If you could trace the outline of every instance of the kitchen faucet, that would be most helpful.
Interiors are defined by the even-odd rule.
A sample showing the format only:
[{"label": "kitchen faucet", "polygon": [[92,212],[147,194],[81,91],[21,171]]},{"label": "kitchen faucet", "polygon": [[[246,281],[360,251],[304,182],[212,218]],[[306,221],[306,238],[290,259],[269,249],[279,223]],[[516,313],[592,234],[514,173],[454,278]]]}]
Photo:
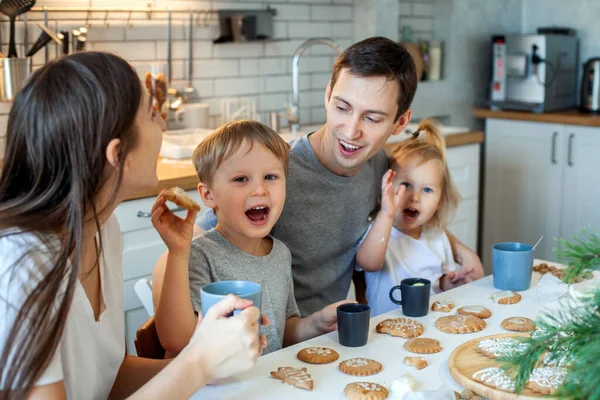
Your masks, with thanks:
[{"label": "kitchen faucet", "polygon": [[321,44],[326,45],[336,50],[337,54],[341,54],[343,50],[337,42],[328,38],[311,38],[302,43],[296,50],[293,56],[292,63],[292,106],[288,108],[289,120],[291,127],[291,133],[297,133],[300,128],[300,116],[299,99],[300,95],[299,82],[300,72],[299,63],[301,55],[309,48],[317,44]]}]

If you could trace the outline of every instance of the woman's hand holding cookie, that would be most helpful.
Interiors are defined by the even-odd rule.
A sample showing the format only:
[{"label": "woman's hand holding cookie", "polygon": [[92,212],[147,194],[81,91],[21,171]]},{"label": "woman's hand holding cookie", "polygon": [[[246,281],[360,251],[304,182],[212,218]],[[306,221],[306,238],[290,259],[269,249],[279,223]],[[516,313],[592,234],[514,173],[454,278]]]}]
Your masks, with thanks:
[{"label": "woman's hand holding cookie", "polygon": [[190,250],[193,233],[194,225],[198,211],[194,209],[189,209],[185,219],[179,217],[172,212],[166,204],[167,199],[163,189],[159,194],[152,208],[152,222],[154,226],[167,246],[172,255],[183,254],[186,258],[186,262]]}]

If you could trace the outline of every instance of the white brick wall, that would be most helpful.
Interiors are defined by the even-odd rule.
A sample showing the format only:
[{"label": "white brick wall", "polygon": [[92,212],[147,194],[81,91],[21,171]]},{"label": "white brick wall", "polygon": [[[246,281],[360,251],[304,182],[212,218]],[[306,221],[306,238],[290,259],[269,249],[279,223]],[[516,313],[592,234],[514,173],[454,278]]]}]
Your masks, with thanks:
[{"label": "white brick wall", "polygon": [[399,0],[399,39],[402,40],[402,32],[404,27],[407,26],[411,27],[413,31],[413,40],[422,40],[433,39],[434,9],[433,11],[434,2],[439,0]]},{"label": "white brick wall", "polygon": [[[277,41],[241,44],[212,44],[219,34],[217,22],[199,18],[194,28],[193,63],[192,83],[204,102],[211,104],[211,113],[218,114],[220,100],[226,97],[246,96],[256,99],[258,108],[262,113],[285,110],[284,104],[291,102],[291,59],[294,51],[303,41],[311,37],[324,36],[334,38],[345,48],[353,42],[353,32],[355,3],[362,0],[221,0],[199,1],[177,0],[69,0],[68,6],[123,7],[145,7],[149,3],[156,7],[170,7],[174,9],[263,9],[268,5],[277,11],[274,21],[274,34]],[[93,13],[90,21],[92,25],[88,34],[88,49],[115,52],[131,62],[141,75],[150,68],[151,62],[166,62],[167,53],[166,38],[166,20],[156,20],[166,14],[155,12],[151,21],[132,21],[133,27],[127,27],[127,13],[109,13],[107,27],[104,23],[105,13]],[[323,95],[336,55],[327,46],[320,46],[306,52],[301,62],[301,98],[302,120],[306,123],[324,122]],[[174,14],[172,26],[173,86],[179,88],[187,86],[188,32],[188,14]],[[87,13],[49,13],[50,28],[56,31],[77,29],[86,23]],[[29,13],[28,43],[23,47],[24,27],[21,19],[17,24],[17,38],[20,54],[30,47],[40,33],[37,23],[42,19],[41,13]],[[3,51],[8,51],[8,20],[2,16],[0,22]],[[38,0],[36,7],[65,6],[66,2],[57,0]],[[45,61],[44,49],[34,56],[34,68],[41,66]],[[58,55],[59,49],[50,43],[50,60]]]}]

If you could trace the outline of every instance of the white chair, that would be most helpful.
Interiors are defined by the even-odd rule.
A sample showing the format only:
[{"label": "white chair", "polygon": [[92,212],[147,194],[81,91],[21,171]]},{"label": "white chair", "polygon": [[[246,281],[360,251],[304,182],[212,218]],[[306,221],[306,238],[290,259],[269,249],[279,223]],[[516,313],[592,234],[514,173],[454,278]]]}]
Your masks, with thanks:
[{"label": "white chair", "polygon": [[134,286],[134,289],[143,306],[147,312],[150,317],[154,316],[154,311],[152,295],[152,283],[148,279],[142,278],[137,281]]}]

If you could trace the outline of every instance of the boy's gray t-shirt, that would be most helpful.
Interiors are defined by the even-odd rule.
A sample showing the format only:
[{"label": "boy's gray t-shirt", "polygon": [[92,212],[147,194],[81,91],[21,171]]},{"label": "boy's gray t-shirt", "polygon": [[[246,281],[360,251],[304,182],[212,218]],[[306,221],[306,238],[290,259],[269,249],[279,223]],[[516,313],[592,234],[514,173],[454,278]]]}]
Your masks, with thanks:
[{"label": "boy's gray t-shirt", "polygon": [[194,310],[199,313],[201,309],[200,289],[206,284],[217,281],[230,280],[246,280],[258,283],[262,288],[262,301],[261,312],[269,318],[271,323],[268,327],[261,326],[261,332],[267,337],[268,343],[265,354],[282,348],[286,320],[290,317],[300,315],[294,296],[291,269],[291,256],[287,247],[279,240],[273,238],[273,246],[271,251],[268,255],[260,257],[247,254],[227,240],[217,229],[212,229],[196,237],[192,242],[189,264],[189,277],[191,298]]},{"label": "boy's gray t-shirt", "polygon": [[[302,316],[307,316],[334,302],[346,299],[355,265],[355,260],[358,243],[368,227],[370,213],[377,207],[381,192],[381,179],[388,167],[388,159],[382,149],[365,164],[355,176],[345,177],[334,174],[319,162],[310,144],[306,135],[291,142],[286,201],[282,214],[273,230],[272,235],[286,244],[292,255],[292,268],[296,300]],[[210,212],[201,217],[200,224],[203,229],[210,229],[216,225],[216,217]]]}]

